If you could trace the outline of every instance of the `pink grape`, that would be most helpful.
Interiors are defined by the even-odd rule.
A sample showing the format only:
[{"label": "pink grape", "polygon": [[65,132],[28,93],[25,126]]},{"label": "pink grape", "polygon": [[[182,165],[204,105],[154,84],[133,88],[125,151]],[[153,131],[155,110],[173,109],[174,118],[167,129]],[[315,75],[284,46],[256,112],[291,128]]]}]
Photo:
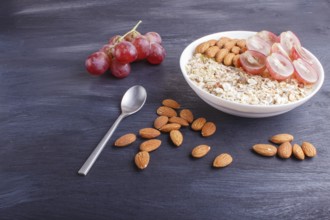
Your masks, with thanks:
[{"label": "pink grape", "polygon": [[111,45],[115,45],[120,37],[122,37],[120,35],[116,35],[114,36],[109,39],[109,43],[107,44]]},{"label": "pink grape", "polygon": [[157,33],[155,32],[149,32],[145,34],[145,35],[150,42],[151,43],[156,43],[161,44],[162,42],[161,36]]},{"label": "pink grape", "polygon": [[166,51],[165,50],[160,44],[156,43],[152,43],[151,46],[151,50],[149,56],[147,57],[147,61],[152,64],[160,64],[164,59],[166,55]]},{"label": "pink grape", "polygon": [[111,61],[108,56],[108,55],[103,52],[95,52],[88,57],[85,62],[85,65],[88,72],[93,75],[100,75],[104,73],[109,67],[111,63]]},{"label": "pink grape", "polygon": [[112,75],[118,78],[124,78],[128,76],[130,74],[131,68],[129,63],[123,64],[119,62],[115,59],[114,59],[111,66],[111,71]]},{"label": "pink grape", "polygon": [[150,44],[146,37],[141,35],[137,37],[132,41],[132,44],[136,47],[138,56],[137,59],[137,60],[141,60],[147,58],[150,53]]},{"label": "pink grape", "polygon": [[138,31],[134,31],[126,35],[124,39],[127,41],[131,42],[137,37],[141,35]]},{"label": "pink grape", "polygon": [[105,44],[99,51],[99,52],[103,52],[107,54],[109,56],[110,60],[113,56],[112,54],[114,49],[113,50],[113,46],[109,44]]},{"label": "pink grape", "polygon": [[136,60],[137,56],[138,56],[137,51],[134,45],[130,42],[126,41],[122,41],[115,46],[114,56],[118,62],[123,63],[130,63]]}]

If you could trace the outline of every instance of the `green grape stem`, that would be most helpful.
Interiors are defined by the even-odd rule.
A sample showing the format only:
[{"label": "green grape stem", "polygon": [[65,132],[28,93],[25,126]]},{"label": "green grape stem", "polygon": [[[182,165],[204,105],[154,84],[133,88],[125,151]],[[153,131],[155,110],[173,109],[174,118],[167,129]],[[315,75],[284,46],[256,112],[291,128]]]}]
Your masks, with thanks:
[{"label": "green grape stem", "polygon": [[121,37],[118,39],[118,42],[120,42],[129,34],[135,31],[136,31],[136,30],[140,24],[141,23],[143,22],[140,20],[139,21],[131,30],[126,33]]}]

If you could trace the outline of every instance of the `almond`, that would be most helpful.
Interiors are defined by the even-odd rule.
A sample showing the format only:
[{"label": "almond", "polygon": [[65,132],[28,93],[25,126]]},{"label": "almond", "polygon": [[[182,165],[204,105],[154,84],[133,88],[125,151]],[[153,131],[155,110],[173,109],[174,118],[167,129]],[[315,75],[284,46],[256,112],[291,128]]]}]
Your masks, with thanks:
[{"label": "almond", "polygon": [[173,109],[169,107],[165,106],[161,106],[157,109],[157,113],[158,115],[170,117],[177,116],[177,112]]},{"label": "almond", "polygon": [[231,38],[225,37],[221,37],[216,44],[219,48],[222,48],[225,44],[226,43],[231,40],[229,39]]},{"label": "almond", "polygon": [[207,145],[199,145],[197,146],[192,150],[191,155],[196,158],[200,158],[203,157],[210,151],[211,147]]},{"label": "almond", "polygon": [[176,101],[172,99],[166,99],[162,101],[162,103],[163,105],[171,108],[176,109],[180,108],[180,104]]},{"label": "almond", "polygon": [[191,126],[192,129],[196,131],[198,131],[202,130],[202,129],[206,122],[206,119],[202,117],[200,118],[199,118],[193,121],[193,122]]},{"label": "almond", "polygon": [[119,147],[123,147],[128,146],[128,145],[133,143],[136,139],[136,135],[132,133],[128,133],[130,134],[126,134],[120,137],[115,141],[114,146]]},{"label": "almond", "polygon": [[226,153],[224,153],[219,155],[214,159],[213,166],[213,167],[220,168],[225,167],[232,163],[233,159],[234,158],[230,157],[232,156]]},{"label": "almond", "polygon": [[302,149],[304,153],[307,157],[315,157],[317,153],[316,149],[311,143],[307,142],[303,142],[301,148],[302,146]]},{"label": "almond", "polygon": [[279,134],[272,136],[270,139],[270,141],[276,144],[281,144],[285,142],[289,142],[293,141],[294,138],[293,135],[289,134]]},{"label": "almond", "polygon": [[304,160],[305,159],[305,155],[301,147],[299,146],[301,145],[295,144],[293,146],[293,154],[296,158],[300,160]]},{"label": "almond", "polygon": [[181,125],[182,126],[189,126],[189,122],[188,124],[187,120],[183,119],[184,118],[173,116],[175,117],[171,117],[169,120],[170,123],[176,123]]},{"label": "almond", "polygon": [[209,42],[205,42],[200,44],[196,47],[195,52],[196,53],[202,53],[202,54],[210,47]]},{"label": "almond", "polygon": [[214,58],[216,54],[220,49],[218,46],[213,46],[209,47],[205,52],[205,55],[209,58]]},{"label": "almond", "polygon": [[246,45],[246,41],[243,39],[239,40],[236,42],[236,44],[237,46],[241,48],[244,48]]},{"label": "almond", "polygon": [[167,124],[160,128],[159,130],[163,132],[169,132],[173,130],[177,130],[181,128],[181,125],[176,123],[170,123],[168,124]]},{"label": "almond", "polygon": [[208,137],[214,134],[216,130],[216,125],[212,122],[206,122],[204,126],[203,125],[201,133],[203,137]]},{"label": "almond", "polygon": [[178,130],[173,130],[171,131],[170,132],[170,137],[174,145],[178,146],[178,147],[182,144],[183,140],[183,136],[181,132]]},{"label": "almond", "polygon": [[269,157],[274,156],[277,152],[277,148],[275,146],[268,144],[257,144],[252,147],[252,148],[255,152],[263,156],[265,156]]},{"label": "almond", "polygon": [[151,139],[146,141],[145,141],[140,144],[140,150],[143,151],[150,152],[155,150],[160,147],[161,144],[161,140],[157,139]]},{"label": "almond", "polygon": [[160,129],[161,127],[168,123],[169,118],[166,116],[160,116],[156,118],[154,122],[154,126],[156,129]]},{"label": "almond", "polygon": [[142,138],[146,138],[149,139],[157,137],[161,134],[160,131],[157,130],[153,128],[142,128],[144,129],[140,129],[139,132],[139,133]]},{"label": "almond", "polygon": [[142,151],[138,152],[135,156],[135,162],[136,166],[140,169],[144,169],[148,166],[150,159],[150,154],[148,152],[144,151]]},{"label": "almond", "polygon": [[208,42],[210,46],[212,46],[216,45],[217,41],[218,40],[212,39],[210,40],[206,42]]},{"label": "almond", "polygon": [[184,109],[180,111],[180,117],[184,119],[190,123],[192,123],[194,119],[194,117],[192,113],[189,109]]},{"label": "almond", "polygon": [[291,157],[292,153],[292,146],[290,142],[285,142],[283,143],[278,147],[277,151],[277,155],[281,158],[286,159]]}]

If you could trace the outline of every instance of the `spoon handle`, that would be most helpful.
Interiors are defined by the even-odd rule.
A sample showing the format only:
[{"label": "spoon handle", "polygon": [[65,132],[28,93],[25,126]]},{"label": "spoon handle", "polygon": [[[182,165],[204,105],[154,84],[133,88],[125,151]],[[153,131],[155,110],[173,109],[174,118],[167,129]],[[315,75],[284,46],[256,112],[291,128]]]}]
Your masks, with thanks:
[{"label": "spoon handle", "polygon": [[93,165],[97,159],[109,140],[121,121],[126,115],[125,114],[121,114],[114,123],[102,139],[85,162],[78,172],[78,174],[86,176]]}]

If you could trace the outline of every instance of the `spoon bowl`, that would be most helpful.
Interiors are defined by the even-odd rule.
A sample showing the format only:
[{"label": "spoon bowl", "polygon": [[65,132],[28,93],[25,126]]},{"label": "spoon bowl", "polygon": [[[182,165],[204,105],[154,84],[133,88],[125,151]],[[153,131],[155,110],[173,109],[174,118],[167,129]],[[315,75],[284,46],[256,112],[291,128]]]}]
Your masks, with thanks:
[{"label": "spoon bowl", "polygon": [[121,103],[121,107],[122,113],[127,115],[127,116],[135,113],[141,109],[144,104],[146,100],[147,96],[146,90],[142,86],[136,85],[127,90],[122,99]]}]

